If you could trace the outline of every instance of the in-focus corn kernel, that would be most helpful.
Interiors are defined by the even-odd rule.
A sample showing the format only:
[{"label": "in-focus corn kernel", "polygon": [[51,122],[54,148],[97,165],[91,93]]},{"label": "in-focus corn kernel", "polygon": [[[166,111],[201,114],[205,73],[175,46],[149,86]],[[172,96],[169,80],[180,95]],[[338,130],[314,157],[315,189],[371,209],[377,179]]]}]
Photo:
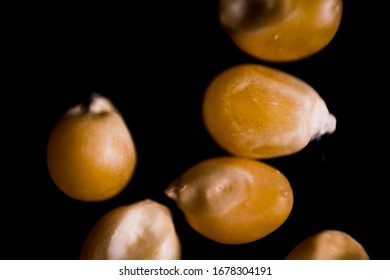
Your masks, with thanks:
[{"label": "in-focus corn kernel", "polygon": [[293,154],[304,148],[312,139],[317,138],[327,133],[333,133],[336,127],[336,118],[330,113],[324,101],[316,91],[305,82],[287,73],[265,66],[254,64],[241,64],[227,69],[215,77],[210,83],[206,91],[203,102],[203,119],[206,127],[212,137],[219,145],[230,153],[237,156],[260,159],[271,158]]},{"label": "in-focus corn kernel", "polygon": [[205,160],[188,169],[181,177],[173,182],[165,191],[166,195],[176,201],[177,205],[184,213],[186,219],[192,228],[201,234],[217,242],[227,244],[242,244],[257,240],[273,232],[283,224],[291,212],[293,203],[293,192],[287,179],[281,172],[266,164],[255,160],[231,157],[222,157]]}]

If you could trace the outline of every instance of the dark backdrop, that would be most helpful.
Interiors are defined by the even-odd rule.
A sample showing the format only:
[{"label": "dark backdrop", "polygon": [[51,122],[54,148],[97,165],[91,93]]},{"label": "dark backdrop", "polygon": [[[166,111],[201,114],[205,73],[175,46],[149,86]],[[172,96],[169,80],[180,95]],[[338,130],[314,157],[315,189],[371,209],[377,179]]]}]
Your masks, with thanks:
[{"label": "dark backdrop", "polygon": [[[376,16],[378,8],[369,7],[355,1],[344,1],[344,12],[340,29],[329,45],[318,53],[304,60],[283,64],[273,64],[256,60],[240,51],[219,27],[217,17],[217,0],[209,1],[163,1],[130,2],[126,5],[97,4],[87,7],[68,5],[10,7],[7,11],[7,22],[5,26],[2,84],[2,134],[3,150],[0,236],[2,243],[0,259],[77,259],[84,240],[90,229],[99,218],[114,207],[147,198],[155,199],[171,208],[182,245],[183,259],[283,259],[293,247],[305,238],[323,229],[337,229],[347,232],[363,245],[372,259],[385,259],[389,257],[387,180],[385,180],[387,161],[385,139],[388,126],[385,120],[386,86],[383,33],[377,33],[381,18]],[[217,244],[199,235],[188,226],[176,205],[163,194],[164,189],[188,168],[199,161],[214,156],[227,155],[213,141],[205,130],[201,117],[201,102],[206,86],[215,75],[230,66],[246,62],[262,63],[290,73],[307,82],[319,92],[338,121],[336,132],[310,144],[297,154],[267,161],[287,176],[294,190],[295,204],[289,219],[271,235],[250,244],[233,246]],[[67,109],[86,99],[94,91],[110,98],[122,114],[134,138],[138,154],[138,163],[133,179],[121,194],[106,202],[90,203],[76,201],[62,194],[50,178],[46,163],[46,150],[49,133],[56,122]]]}]

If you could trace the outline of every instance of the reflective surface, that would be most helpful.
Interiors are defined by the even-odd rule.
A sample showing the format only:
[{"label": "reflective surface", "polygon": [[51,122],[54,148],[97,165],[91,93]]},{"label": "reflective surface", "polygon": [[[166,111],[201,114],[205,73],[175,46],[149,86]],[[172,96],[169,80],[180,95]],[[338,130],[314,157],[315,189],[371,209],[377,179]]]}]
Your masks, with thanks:
[{"label": "reflective surface", "polygon": [[95,95],[87,106],[77,105],[67,110],[52,129],[48,142],[47,155],[48,168],[51,176],[56,185],[66,194],[75,199],[83,201],[101,201],[109,199],[119,194],[128,184],[134,172],[136,161],[136,152],[133,140],[125,122],[113,104],[107,98]]},{"label": "reflective surface", "polygon": [[[286,64],[266,64],[299,77],[317,90],[338,121],[335,133],[312,142],[298,153],[287,157],[266,160],[288,178],[294,193],[294,206],[286,222],[271,234],[255,242],[234,246],[220,244],[202,236],[191,228],[174,202],[164,195],[164,190],[190,166],[209,157],[228,155],[210,137],[202,122],[201,106],[206,87],[215,76],[229,67],[242,63],[259,63],[256,59],[239,50],[219,26],[217,1],[192,1],[152,2],[137,1],[129,5],[95,4],[84,10],[74,5],[60,6],[53,2],[50,14],[46,9],[37,10],[37,3],[7,11],[15,19],[7,25],[4,43],[2,106],[3,180],[0,209],[2,214],[0,237],[4,242],[0,255],[4,259],[78,259],[84,241],[94,224],[106,213],[116,207],[151,197],[171,209],[177,232],[182,242],[182,259],[284,259],[299,242],[323,229],[337,229],[348,233],[363,245],[371,259],[389,259],[388,234],[387,155],[388,145],[385,131],[388,126],[386,95],[387,82],[386,61],[387,47],[382,40],[385,31],[380,7],[359,1],[344,1],[343,16],[339,30],[330,44],[310,58]],[[98,92],[111,99],[123,116],[133,136],[138,153],[138,162],[132,179],[120,195],[103,202],[80,202],[65,195],[55,185],[49,174],[46,158],[48,140],[52,128],[65,111],[93,93]]]},{"label": "reflective surface", "polygon": [[326,134],[332,134],[336,129],[336,118],[330,113],[323,99],[311,86],[298,78],[276,69],[258,64],[240,64],[225,70],[213,79],[206,90],[203,102],[203,116],[205,125],[214,140],[227,151],[237,156],[261,159],[291,155],[301,150],[313,139],[317,139]]},{"label": "reflective surface", "polygon": [[287,178],[278,170],[271,166],[258,161],[233,157],[218,157],[205,160],[191,167],[166,189],[165,193],[177,203],[178,208],[182,210],[189,224],[199,233],[217,242],[225,244],[242,244],[252,242],[264,237],[276,230],[285,222],[291,211],[293,204],[293,192]]},{"label": "reflective surface", "polygon": [[308,57],[319,51],[328,45],[338,31],[342,16],[343,4],[342,0],[229,0],[221,1],[220,16],[221,23],[236,45],[241,49],[251,55],[261,60],[277,62],[291,62]]},{"label": "reflective surface", "polygon": [[181,258],[181,247],[179,238],[177,235],[170,210],[165,206],[152,200],[147,199],[138,202],[118,207],[105,214],[93,227],[86,238],[81,250],[80,259],[85,260],[176,260]]},{"label": "reflective surface", "polygon": [[288,260],[370,260],[363,246],[351,236],[345,232],[334,230],[324,230],[307,238],[301,242],[290,252],[286,258]]}]

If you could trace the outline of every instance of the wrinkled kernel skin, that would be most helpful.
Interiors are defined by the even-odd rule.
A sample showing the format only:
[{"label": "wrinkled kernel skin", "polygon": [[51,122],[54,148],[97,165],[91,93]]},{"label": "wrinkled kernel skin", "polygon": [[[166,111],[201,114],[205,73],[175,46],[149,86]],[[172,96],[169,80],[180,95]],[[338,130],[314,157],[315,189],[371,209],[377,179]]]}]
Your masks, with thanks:
[{"label": "wrinkled kernel skin", "polygon": [[121,116],[116,111],[99,113],[89,112],[83,112],[78,114],[66,113],[57,123],[53,129],[49,138],[47,154],[48,169],[53,180],[60,190],[72,198],[83,201],[102,201],[113,197],[124,189],[133,175],[136,163],[136,153],[134,144],[129,131]]},{"label": "wrinkled kernel skin", "polygon": [[[245,52],[257,58],[268,61],[275,62],[287,62],[296,61],[312,55],[323,49],[334,37],[339,28],[341,22],[343,5],[342,0],[228,0],[223,2],[230,3],[231,7],[226,3],[221,7],[220,12],[221,22],[236,45]],[[245,8],[233,18],[223,21],[224,15],[230,11],[237,2],[242,2],[241,6]],[[251,11],[255,5],[259,6],[272,5],[277,8],[259,10],[257,15],[250,14],[246,9]],[[234,21],[234,28],[229,27],[230,21]],[[268,20],[260,20],[265,17]]]},{"label": "wrinkled kernel skin", "polygon": [[199,233],[208,238],[223,244],[243,244],[257,240],[273,232],[285,222],[291,212],[293,204],[293,193],[287,178],[280,172],[267,164],[254,160],[231,157],[220,157],[206,160],[199,163],[190,168],[177,180],[172,183],[166,190],[167,196],[175,200],[178,206],[184,213],[186,219],[190,226]]},{"label": "wrinkled kernel skin", "polygon": [[181,256],[181,248],[180,241],[176,232],[170,210],[165,206],[155,201],[148,199],[127,205],[117,207],[106,214],[93,226],[84,243],[80,255],[80,259],[85,260],[178,260]]},{"label": "wrinkled kernel skin", "polygon": [[348,234],[344,232],[336,230],[324,230],[311,236],[301,242],[290,252],[286,258],[286,260],[369,260],[369,256],[362,245]]},{"label": "wrinkled kernel skin", "polygon": [[212,137],[219,145],[230,153],[237,156],[259,159],[278,157],[296,153],[305,147],[313,138],[325,133],[331,133],[335,126],[328,132],[324,128],[330,119],[335,122],[335,118],[329,112],[325,103],[315,90],[302,80],[288,74],[269,67],[255,64],[241,64],[225,70],[213,79],[206,90],[203,102],[203,118],[205,126]]}]

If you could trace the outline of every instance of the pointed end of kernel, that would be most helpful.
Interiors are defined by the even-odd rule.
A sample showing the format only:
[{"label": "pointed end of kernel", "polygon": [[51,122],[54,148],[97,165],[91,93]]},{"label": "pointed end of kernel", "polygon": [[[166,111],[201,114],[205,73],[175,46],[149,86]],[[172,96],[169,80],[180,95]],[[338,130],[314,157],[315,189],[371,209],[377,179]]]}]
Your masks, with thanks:
[{"label": "pointed end of kernel", "polygon": [[336,129],[336,125],[337,121],[335,116],[334,115],[329,113],[326,117],[323,122],[322,125],[318,131],[312,136],[311,140],[316,140],[320,139],[323,135],[328,134],[333,134]]},{"label": "pointed end of kernel", "polygon": [[329,115],[325,124],[324,130],[324,134],[327,133],[327,134],[331,134],[335,131],[337,122],[336,118],[333,114],[329,114]]},{"label": "pointed end of kernel", "polygon": [[221,0],[219,7],[219,19],[222,27],[230,33],[242,30],[250,30],[267,27],[275,22],[280,21],[291,13],[292,3],[289,1],[264,1],[242,0]]},{"label": "pointed end of kernel", "polygon": [[90,103],[88,107],[88,111],[92,113],[100,114],[101,113],[112,112],[116,111],[116,109],[112,102],[107,98],[103,96],[98,93],[92,93],[90,97]]},{"label": "pointed end of kernel", "polygon": [[246,8],[247,9],[245,1],[238,1],[234,0],[232,1],[222,0],[220,3],[219,11],[221,26],[227,30],[234,30],[238,29],[240,22],[244,16],[245,12]]},{"label": "pointed end of kernel", "polygon": [[174,181],[166,188],[165,192],[164,192],[167,197],[177,202],[178,198],[178,191],[179,191],[176,184],[175,185],[176,181]]},{"label": "pointed end of kernel", "polygon": [[94,93],[92,94],[91,94],[87,103],[87,104],[82,103],[75,106],[69,109],[67,112],[68,115],[79,115],[87,113],[98,114],[114,112],[118,112],[117,111],[115,107],[111,101],[107,98],[98,93]]}]

